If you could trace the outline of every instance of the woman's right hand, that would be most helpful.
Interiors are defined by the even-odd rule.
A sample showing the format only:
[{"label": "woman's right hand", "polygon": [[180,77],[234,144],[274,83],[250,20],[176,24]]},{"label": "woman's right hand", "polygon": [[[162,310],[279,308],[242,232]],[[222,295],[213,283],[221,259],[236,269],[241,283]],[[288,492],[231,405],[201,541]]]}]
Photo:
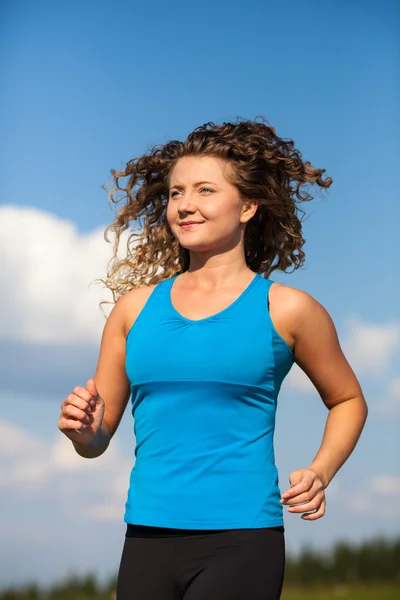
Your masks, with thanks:
[{"label": "woman's right hand", "polygon": [[105,407],[105,402],[98,393],[94,379],[89,379],[86,384],[86,389],[82,386],[77,386],[60,405],[62,409],[58,423],[59,430],[63,433],[73,442],[86,446],[91,444],[102,424]]}]

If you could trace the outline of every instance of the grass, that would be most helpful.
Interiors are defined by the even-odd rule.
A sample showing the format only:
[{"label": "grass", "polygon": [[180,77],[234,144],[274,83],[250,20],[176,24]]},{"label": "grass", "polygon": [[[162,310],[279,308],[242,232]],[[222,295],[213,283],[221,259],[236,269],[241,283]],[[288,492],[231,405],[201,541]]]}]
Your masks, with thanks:
[{"label": "grass", "polygon": [[281,600],[399,600],[400,596],[400,585],[379,585],[375,584],[366,586],[356,585],[337,584],[327,588],[316,587],[306,588],[292,588],[284,584],[282,593]]}]

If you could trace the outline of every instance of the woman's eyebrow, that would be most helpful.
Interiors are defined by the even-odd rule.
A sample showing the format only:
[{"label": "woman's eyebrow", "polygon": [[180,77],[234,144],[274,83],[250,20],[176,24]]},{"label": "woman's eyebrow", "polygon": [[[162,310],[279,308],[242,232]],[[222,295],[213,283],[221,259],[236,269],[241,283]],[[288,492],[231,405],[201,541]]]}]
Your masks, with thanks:
[{"label": "woman's eyebrow", "polygon": [[[193,183],[193,187],[197,187],[199,185],[205,183],[209,183],[214,185],[218,185],[216,183],[209,181],[198,181],[200,182]],[[177,188],[181,188],[185,187],[180,184],[176,184],[171,186],[171,189],[175,187]]]}]

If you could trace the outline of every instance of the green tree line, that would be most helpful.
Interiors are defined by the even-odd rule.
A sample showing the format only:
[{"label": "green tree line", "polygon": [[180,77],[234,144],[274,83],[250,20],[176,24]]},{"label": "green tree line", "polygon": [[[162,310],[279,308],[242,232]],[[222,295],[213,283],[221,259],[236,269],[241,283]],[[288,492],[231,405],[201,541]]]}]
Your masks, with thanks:
[{"label": "green tree line", "polygon": [[[337,542],[328,552],[323,552],[305,547],[296,558],[287,553],[285,571],[285,584],[290,586],[331,585],[341,583],[352,584],[379,583],[399,585],[400,590],[400,537],[391,540],[380,537],[356,544],[345,541]],[[91,572],[81,577],[71,575],[65,582],[56,582],[47,588],[40,587],[37,583],[32,582],[19,587],[14,586],[0,590],[0,600],[71,600],[85,600],[89,598],[115,600],[117,575],[113,576],[105,585],[100,585],[95,574]]]},{"label": "green tree line", "polygon": [[285,583],[290,584],[302,585],[336,583],[345,583],[349,584],[360,583],[400,583],[400,538],[389,540],[382,537],[378,537],[374,539],[356,544],[345,541],[337,542],[331,550],[326,553],[305,547],[296,559],[288,557],[285,570]]}]

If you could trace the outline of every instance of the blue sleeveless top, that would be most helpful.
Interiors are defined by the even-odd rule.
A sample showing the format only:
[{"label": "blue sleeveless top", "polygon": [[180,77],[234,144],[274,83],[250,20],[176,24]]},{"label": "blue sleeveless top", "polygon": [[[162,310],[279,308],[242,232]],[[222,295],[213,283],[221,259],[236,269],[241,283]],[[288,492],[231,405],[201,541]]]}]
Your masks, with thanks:
[{"label": "blue sleeveless top", "polygon": [[186,319],[172,305],[170,292],[177,275],[156,285],[128,333],[126,340],[126,371],[130,384],[134,430],[136,438],[135,454],[136,460],[131,472],[124,517],[125,523],[171,528],[194,529],[257,528],[284,525],[278,474],[275,464],[273,441],[278,394],[283,380],[294,362],[293,352],[274,327],[268,311],[268,292],[273,282],[257,274],[240,296],[228,307],[212,316],[197,320]]}]

